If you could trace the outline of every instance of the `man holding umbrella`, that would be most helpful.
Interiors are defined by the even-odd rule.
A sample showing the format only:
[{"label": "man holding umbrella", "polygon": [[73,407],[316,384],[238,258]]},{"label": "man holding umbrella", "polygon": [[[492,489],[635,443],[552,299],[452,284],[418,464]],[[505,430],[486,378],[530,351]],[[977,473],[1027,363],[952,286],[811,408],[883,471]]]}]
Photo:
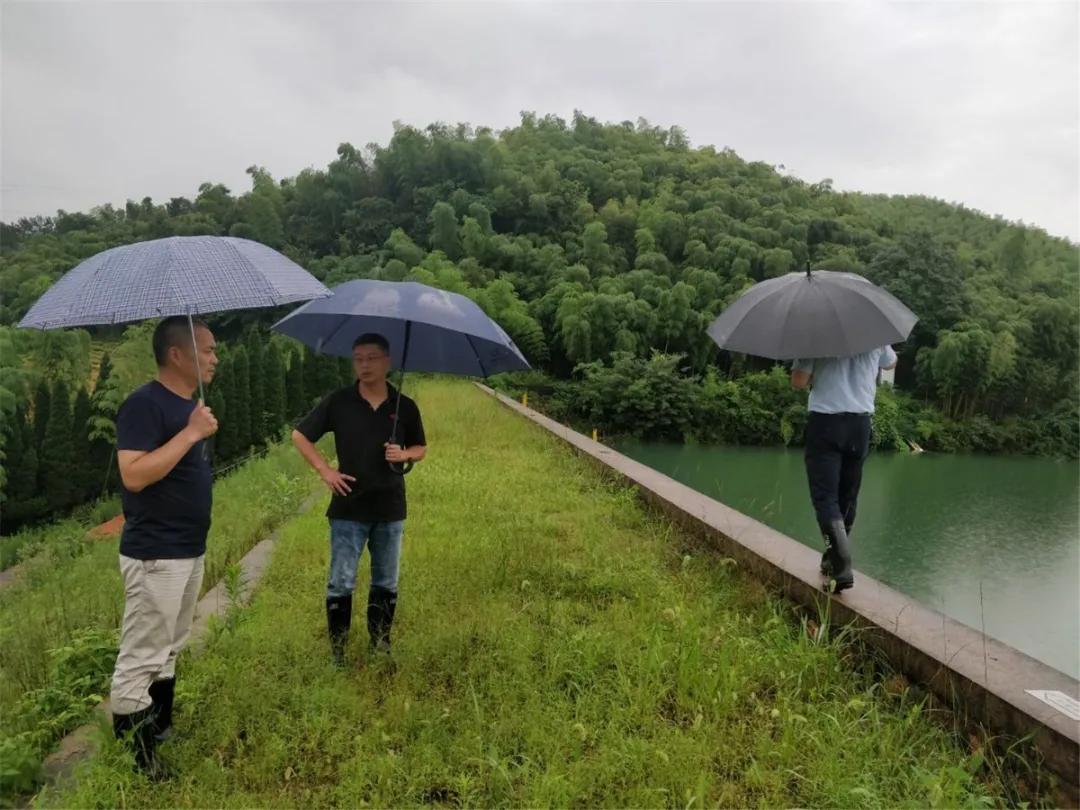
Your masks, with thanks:
[{"label": "man holding umbrella", "polygon": [[[292,435],[293,443],[331,490],[331,501],[326,514],[330,523],[331,562],[326,595],[327,624],[335,664],[341,667],[351,623],[353,594],[359,560],[366,544],[371,558],[371,579],[366,615],[372,650],[390,651],[390,631],[396,609],[401,546],[406,510],[405,478],[397,465],[419,463],[426,455],[426,441],[420,412],[415,402],[386,382],[391,364],[389,341],[381,334],[367,333],[355,338],[351,351],[357,382],[327,395],[297,426]],[[314,445],[327,432],[334,433],[338,463],[337,470],[328,465]]]},{"label": "man holding umbrella", "polygon": [[742,294],[709,326],[708,334],[723,349],[780,360],[793,360],[791,383],[796,389],[811,388],[806,436],[806,466],[812,502],[827,547],[820,566],[830,591],[837,592],[853,587],[849,537],[854,520],[863,463],[868,453],[878,371],[895,367],[897,357],[890,344],[906,339],[918,317],[886,290],[855,274],[823,270],[813,271],[808,264],[804,273],[791,273],[758,283]]},{"label": "man holding umbrella", "polygon": [[811,388],[809,399],[809,416],[805,432],[805,462],[811,498],[819,526],[827,542],[821,566],[822,574],[830,579],[831,589],[837,592],[852,588],[854,581],[849,537],[854,523],[863,465],[869,451],[878,371],[895,368],[897,357],[891,346],[884,347],[849,357],[794,361],[791,376],[792,386],[797,389]]},{"label": "man holding umbrella", "polygon": [[126,522],[121,542],[120,565],[125,584],[125,607],[121,643],[112,684],[111,701],[116,735],[134,743],[136,765],[154,778],[166,775],[155,756],[156,743],[168,737],[171,728],[176,658],[187,638],[202,580],[202,559],[210,522],[211,473],[204,441],[217,430],[216,418],[204,405],[203,386],[212,379],[217,361],[213,334],[196,316],[206,313],[279,306],[331,295],[329,290],[290,259],[260,243],[234,237],[186,236],[153,240],[110,248],[83,261],[50,286],[19,323],[19,327],[45,330],[161,319],[152,339],[158,370],[156,379],[131,394],[117,415],[118,457]]},{"label": "man holding umbrella", "polygon": [[[318,471],[333,493],[328,513],[331,523],[331,567],[326,602],[328,626],[335,660],[341,664],[351,619],[352,598],[357,563],[366,541],[371,546],[372,584],[367,618],[373,647],[388,651],[390,629],[396,605],[398,562],[405,509],[404,474],[426,454],[424,431],[416,404],[401,394],[401,383],[407,370],[481,377],[530,367],[507,333],[467,297],[418,283],[357,279],[335,287],[330,297],[303,305],[272,327],[323,354],[352,358],[358,382],[327,397],[297,426],[292,439],[309,464]],[[335,432],[339,469],[329,468],[313,445],[326,432]],[[391,365],[402,372],[397,389],[388,385],[386,379]]]},{"label": "man holding umbrella", "polygon": [[203,560],[210,523],[212,474],[203,443],[217,431],[218,422],[208,407],[192,398],[198,387],[211,383],[217,362],[214,337],[204,323],[176,315],[160,321],[151,341],[158,368],[156,379],[134,391],[119,408],[116,422],[118,463],[125,520],[120,546],[120,565],[125,591],[125,610],[110,699],[116,737],[132,735],[137,762],[144,771],[157,772],[154,747],[171,732],[176,660],[188,637],[203,576]]}]

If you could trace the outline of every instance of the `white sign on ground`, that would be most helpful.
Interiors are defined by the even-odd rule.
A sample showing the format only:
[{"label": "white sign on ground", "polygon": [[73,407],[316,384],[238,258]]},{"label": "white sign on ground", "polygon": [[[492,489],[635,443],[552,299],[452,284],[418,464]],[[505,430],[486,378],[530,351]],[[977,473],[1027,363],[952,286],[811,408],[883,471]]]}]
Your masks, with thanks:
[{"label": "white sign on ground", "polygon": [[1024,690],[1029,694],[1042,701],[1074,720],[1080,721],[1080,701],[1079,701],[1060,691],[1030,690]]}]

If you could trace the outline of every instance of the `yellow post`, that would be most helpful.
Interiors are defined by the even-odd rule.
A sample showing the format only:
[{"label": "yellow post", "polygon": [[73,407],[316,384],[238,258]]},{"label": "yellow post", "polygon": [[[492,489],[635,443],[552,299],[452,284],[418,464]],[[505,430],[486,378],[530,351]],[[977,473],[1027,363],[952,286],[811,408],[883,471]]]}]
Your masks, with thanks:
[{"label": "yellow post", "polygon": [[593,428],[592,433],[592,439],[594,442],[598,441],[598,432],[596,428]]},{"label": "yellow post", "polygon": [[523,406],[528,407],[528,393],[527,391],[522,395],[522,399],[521,401]]}]

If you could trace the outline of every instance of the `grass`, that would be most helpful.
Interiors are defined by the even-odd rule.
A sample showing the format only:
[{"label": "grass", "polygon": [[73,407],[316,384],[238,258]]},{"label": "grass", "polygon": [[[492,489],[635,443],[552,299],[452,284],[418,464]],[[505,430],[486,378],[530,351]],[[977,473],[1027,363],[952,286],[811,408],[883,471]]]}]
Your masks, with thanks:
[{"label": "grass", "polygon": [[418,395],[428,426],[430,457],[412,474],[393,662],[366,660],[363,617],[356,617],[350,667],[341,672],[331,667],[322,611],[328,550],[326,521],[315,512],[288,522],[252,606],[180,673],[176,738],[164,751],[182,776],[154,786],[135,774],[120,747],[108,742],[69,790],[49,790],[38,799],[42,806],[114,807],[481,806],[979,806],[1001,803],[1008,791],[998,770],[947,732],[907,690],[885,690],[873,664],[855,655],[857,644],[811,631],[787,606],[723,560],[693,551],[682,536],[641,509],[631,490],[609,484],[547,435],[460,383],[425,382]]},{"label": "grass", "polygon": [[114,517],[122,511],[119,495],[109,495],[84,504],[76,508],[70,516],[52,522],[21,529],[13,534],[0,537],[0,572],[40,552],[42,548],[55,542],[65,543],[70,536],[82,536],[89,530]]},{"label": "grass", "polygon": [[[107,690],[116,652],[117,632],[123,614],[123,590],[117,562],[116,538],[94,541],[85,540],[85,521],[67,520],[50,527],[34,548],[18,581],[0,592],[0,761],[0,798],[29,789],[35,783],[41,761],[59,737],[82,722]],[[279,446],[216,483],[212,528],[208,542],[204,591],[213,586],[227,569],[283,518],[292,515],[313,486],[304,464],[290,446]]]}]

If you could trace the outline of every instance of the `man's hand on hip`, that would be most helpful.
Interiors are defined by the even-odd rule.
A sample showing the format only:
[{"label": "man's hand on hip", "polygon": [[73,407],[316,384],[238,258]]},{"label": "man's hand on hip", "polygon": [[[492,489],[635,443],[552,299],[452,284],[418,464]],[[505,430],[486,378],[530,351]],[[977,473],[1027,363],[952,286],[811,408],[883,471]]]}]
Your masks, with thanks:
[{"label": "man's hand on hip", "polygon": [[320,476],[333,493],[343,497],[348,495],[353,491],[349,483],[355,483],[356,479],[350,475],[342,473],[335,469],[328,466],[319,471]]}]

